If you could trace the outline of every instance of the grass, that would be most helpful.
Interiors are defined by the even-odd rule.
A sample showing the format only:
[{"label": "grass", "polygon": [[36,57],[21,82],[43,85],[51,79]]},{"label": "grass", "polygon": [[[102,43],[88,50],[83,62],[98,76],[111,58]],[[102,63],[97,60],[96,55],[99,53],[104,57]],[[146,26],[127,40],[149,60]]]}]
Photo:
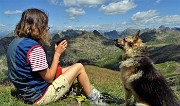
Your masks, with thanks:
[{"label": "grass", "polygon": [[101,90],[101,92],[107,93],[111,95],[116,98],[123,98],[123,95],[122,97],[123,93],[121,91],[123,90],[120,80],[120,73],[118,71],[114,71],[107,69],[103,68],[99,68],[92,66],[86,66],[87,72],[91,81],[92,84],[94,84],[94,86]]},{"label": "grass", "polygon": [[103,59],[105,60],[98,61],[94,64],[100,67],[105,67],[109,69],[118,70],[119,70],[118,67],[120,66],[116,66],[120,64],[116,64],[120,61],[121,57],[121,53],[122,54],[120,50],[121,49],[114,51],[113,55],[112,53],[113,56],[105,56],[107,57]]},{"label": "grass", "polygon": [[[103,93],[107,95],[109,95],[115,99],[115,100],[120,100],[115,102],[119,103],[123,97],[123,93],[122,86],[120,80],[120,73],[116,71],[108,70],[110,69],[101,68],[93,66],[86,65],[85,67],[87,72],[90,79],[91,84]],[[30,106],[26,104],[25,104],[20,100],[19,100],[11,95],[11,93],[14,89],[14,87],[12,86],[1,86],[0,89],[0,105],[3,106]],[[54,103],[46,105],[47,106],[64,106],[77,104],[76,100],[73,98],[69,96],[65,99],[63,99]],[[82,102],[82,106],[91,106],[89,102],[90,101],[84,101],[86,102]],[[118,105],[119,106],[119,104],[110,104],[110,106],[114,106]]]},{"label": "grass", "polygon": [[0,96],[1,94],[0,98],[1,102],[0,100],[0,105],[3,106],[26,106],[22,101],[18,100],[15,98],[11,96],[11,90],[14,88],[9,86],[7,87],[3,86],[5,87],[0,87]]},{"label": "grass", "polygon": [[[85,68],[87,72],[90,79],[91,84],[103,93],[110,96],[115,100],[114,103],[110,104],[110,106],[123,106],[122,99],[124,99],[124,93],[122,85],[120,79],[120,72],[104,68],[100,68],[95,66],[86,65]],[[20,100],[19,100],[11,95],[11,93],[14,89],[13,86],[1,86],[0,89],[0,105],[3,106],[28,106],[30,105],[25,104]],[[156,66],[157,68],[163,71],[161,72],[164,73],[168,73],[167,79],[171,79],[170,80],[173,85],[174,83],[178,86],[172,86],[175,92],[179,99],[180,101],[180,88],[179,84],[180,80],[180,76],[174,75],[170,75],[170,73],[172,73],[176,66],[179,66],[179,63],[173,62],[166,62],[168,63],[158,64]],[[67,98],[63,99],[60,100],[54,103],[46,105],[47,106],[76,106],[77,104],[77,103],[74,97],[68,95]],[[81,106],[91,106],[88,100],[84,102],[83,101]],[[167,64],[172,64],[168,66]],[[162,67],[165,66],[167,67]],[[172,71],[169,71],[170,70]]]},{"label": "grass", "polygon": [[158,64],[156,64],[156,66],[163,74],[164,75],[169,75],[173,74],[173,73],[176,69],[179,65],[180,67],[180,63],[173,61],[169,61],[164,63]]},{"label": "grass", "polygon": [[178,62],[173,61],[169,61],[164,63],[158,64],[155,65],[157,69],[159,69],[164,76],[165,76],[169,84],[174,91],[179,100],[180,100],[180,73],[174,73],[174,71],[178,68],[176,67],[180,67],[180,63]]}]

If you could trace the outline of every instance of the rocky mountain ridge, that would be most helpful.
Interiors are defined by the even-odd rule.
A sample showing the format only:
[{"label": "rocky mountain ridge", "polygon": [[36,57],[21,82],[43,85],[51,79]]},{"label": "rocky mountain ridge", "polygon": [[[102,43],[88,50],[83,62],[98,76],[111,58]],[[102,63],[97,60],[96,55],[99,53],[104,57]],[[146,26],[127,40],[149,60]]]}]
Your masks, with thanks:
[{"label": "rocky mountain ridge", "polygon": [[[67,39],[68,43],[68,48],[62,57],[62,64],[67,65],[72,64],[76,62],[81,62],[85,64],[91,64],[95,65],[100,62],[106,63],[107,64],[102,66],[112,66],[112,64],[118,64],[118,61],[120,61],[121,51],[120,49],[114,46],[114,44],[113,39],[109,39],[104,35],[96,30],[92,32],[75,30],[68,30],[63,32],[53,34],[51,39],[52,43],[52,47],[45,47],[47,50],[48,56],[48,60],[51,61],[53,54],[53,46],[59,39],[63,38]],[[141,31],[141,37],[143,40],[147,45],[149,49],[149,55],[153,60],[156,63],[160,63],[168,61],[175,61],[180,62],[180,48],[179,50],[180,44],[180,31],[173,29],[162,26],[160,28],[156,29],[145,29]],[[7,47],[8,45],[14,37],[8,37],[10,36],[0,39],[0,56],[2,56],[6,54]],[[135,32],[138,29],[128,29],[124,31],[120,34],[125,34],[122,36],[125,36]],[[109,62],[112,61],[114,62]]]}]

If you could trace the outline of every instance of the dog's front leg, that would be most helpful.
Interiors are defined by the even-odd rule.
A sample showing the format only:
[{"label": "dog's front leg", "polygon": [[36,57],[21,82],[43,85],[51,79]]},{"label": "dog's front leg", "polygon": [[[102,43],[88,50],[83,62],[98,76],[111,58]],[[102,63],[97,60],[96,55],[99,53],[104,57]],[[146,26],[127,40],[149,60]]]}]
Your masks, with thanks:
[{"label": "dog's front leg", "polygon": [[131,100],[132,92],[130,89],[126,88],[125,89],[125,106],[130,106],[130,104]]}]

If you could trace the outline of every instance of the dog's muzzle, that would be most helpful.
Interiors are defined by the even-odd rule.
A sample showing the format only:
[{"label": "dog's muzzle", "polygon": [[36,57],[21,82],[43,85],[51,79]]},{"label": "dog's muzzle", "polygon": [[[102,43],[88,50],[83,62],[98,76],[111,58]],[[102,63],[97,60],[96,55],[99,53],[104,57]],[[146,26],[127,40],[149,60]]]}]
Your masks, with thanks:
[{"label": "dog's muzzle", "polygon": [[124,45],[120,44],[118,41],[118,39],[116,39],[114,40],[115,46],[116,46],[120,48],[120,49],[124,49]]}]

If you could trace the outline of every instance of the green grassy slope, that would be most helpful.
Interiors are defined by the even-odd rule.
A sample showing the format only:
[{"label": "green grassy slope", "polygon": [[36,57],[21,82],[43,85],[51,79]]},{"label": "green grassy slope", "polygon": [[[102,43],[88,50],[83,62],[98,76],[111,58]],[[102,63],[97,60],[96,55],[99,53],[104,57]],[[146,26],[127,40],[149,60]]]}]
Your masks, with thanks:
[{"label": "green grassy slope", "polygon": [[[100,68],[95,66],[86,65],[85,68],[87,72],[91,82],[93,86],[94,86],[103,93],[107,94],[114,98],[114,100],[115,100],[113,104],[110,104],[110,106],[120,106],[124,104],[121,101],[123,98],[124,93],[122,85],[120,79],[120,73],[119,71],[115,71],[108,69],[104,68]],[[165,63],[156,65],[157,68],[161,70],[162,73],[166,76],[174,91],[180,100],[180,85],[179,87],[180,80],[180,76],[179,74],[175,74],[173,73],[174,71],[180,64],[176,62],[169,62]],[[29,106],[25,104],[20,100],[17,100],[16,98],[11,95],[11,90],[12,92],[14,88],[11,86],[1,86],[0,89],[0,105],[3,106]],[[46,106],[62,106],[73,105],[77,104],[76,100],[73,98],[69,96],[65,99],[63,99],[55,103],[53,103]],[[82,102],[82,106],[90,106],[89,101],[85,101],[87,102]]]},{"label": "green grassy slope", "polygon": [[[110,69],[101,68],[93,66],[90,66],[89,65],[85,66],[85,67],[91,82],[94,87],[95,87],[103,93],[104,93],[108,94],[117,99],[123,98],[123,94],[122,87],[120,80],[120,73],[116,71],[108,70]],[[0,102],[1,106],[29,106],[25,104],[20,100],[17,100],[16,98],[11,95],[11,91],[15,90],[14,89],[13,86],[1,86],[0,89]],[[75,101],[75,100],[69,97],[66,99],[64,99],[50,105],[48,106],[65,106],[69,104],[73,104]],[[88,101],[82,103],[83,106],[87,106],[90,105]],[[118,104],[111,104],[112,106]]]}]

